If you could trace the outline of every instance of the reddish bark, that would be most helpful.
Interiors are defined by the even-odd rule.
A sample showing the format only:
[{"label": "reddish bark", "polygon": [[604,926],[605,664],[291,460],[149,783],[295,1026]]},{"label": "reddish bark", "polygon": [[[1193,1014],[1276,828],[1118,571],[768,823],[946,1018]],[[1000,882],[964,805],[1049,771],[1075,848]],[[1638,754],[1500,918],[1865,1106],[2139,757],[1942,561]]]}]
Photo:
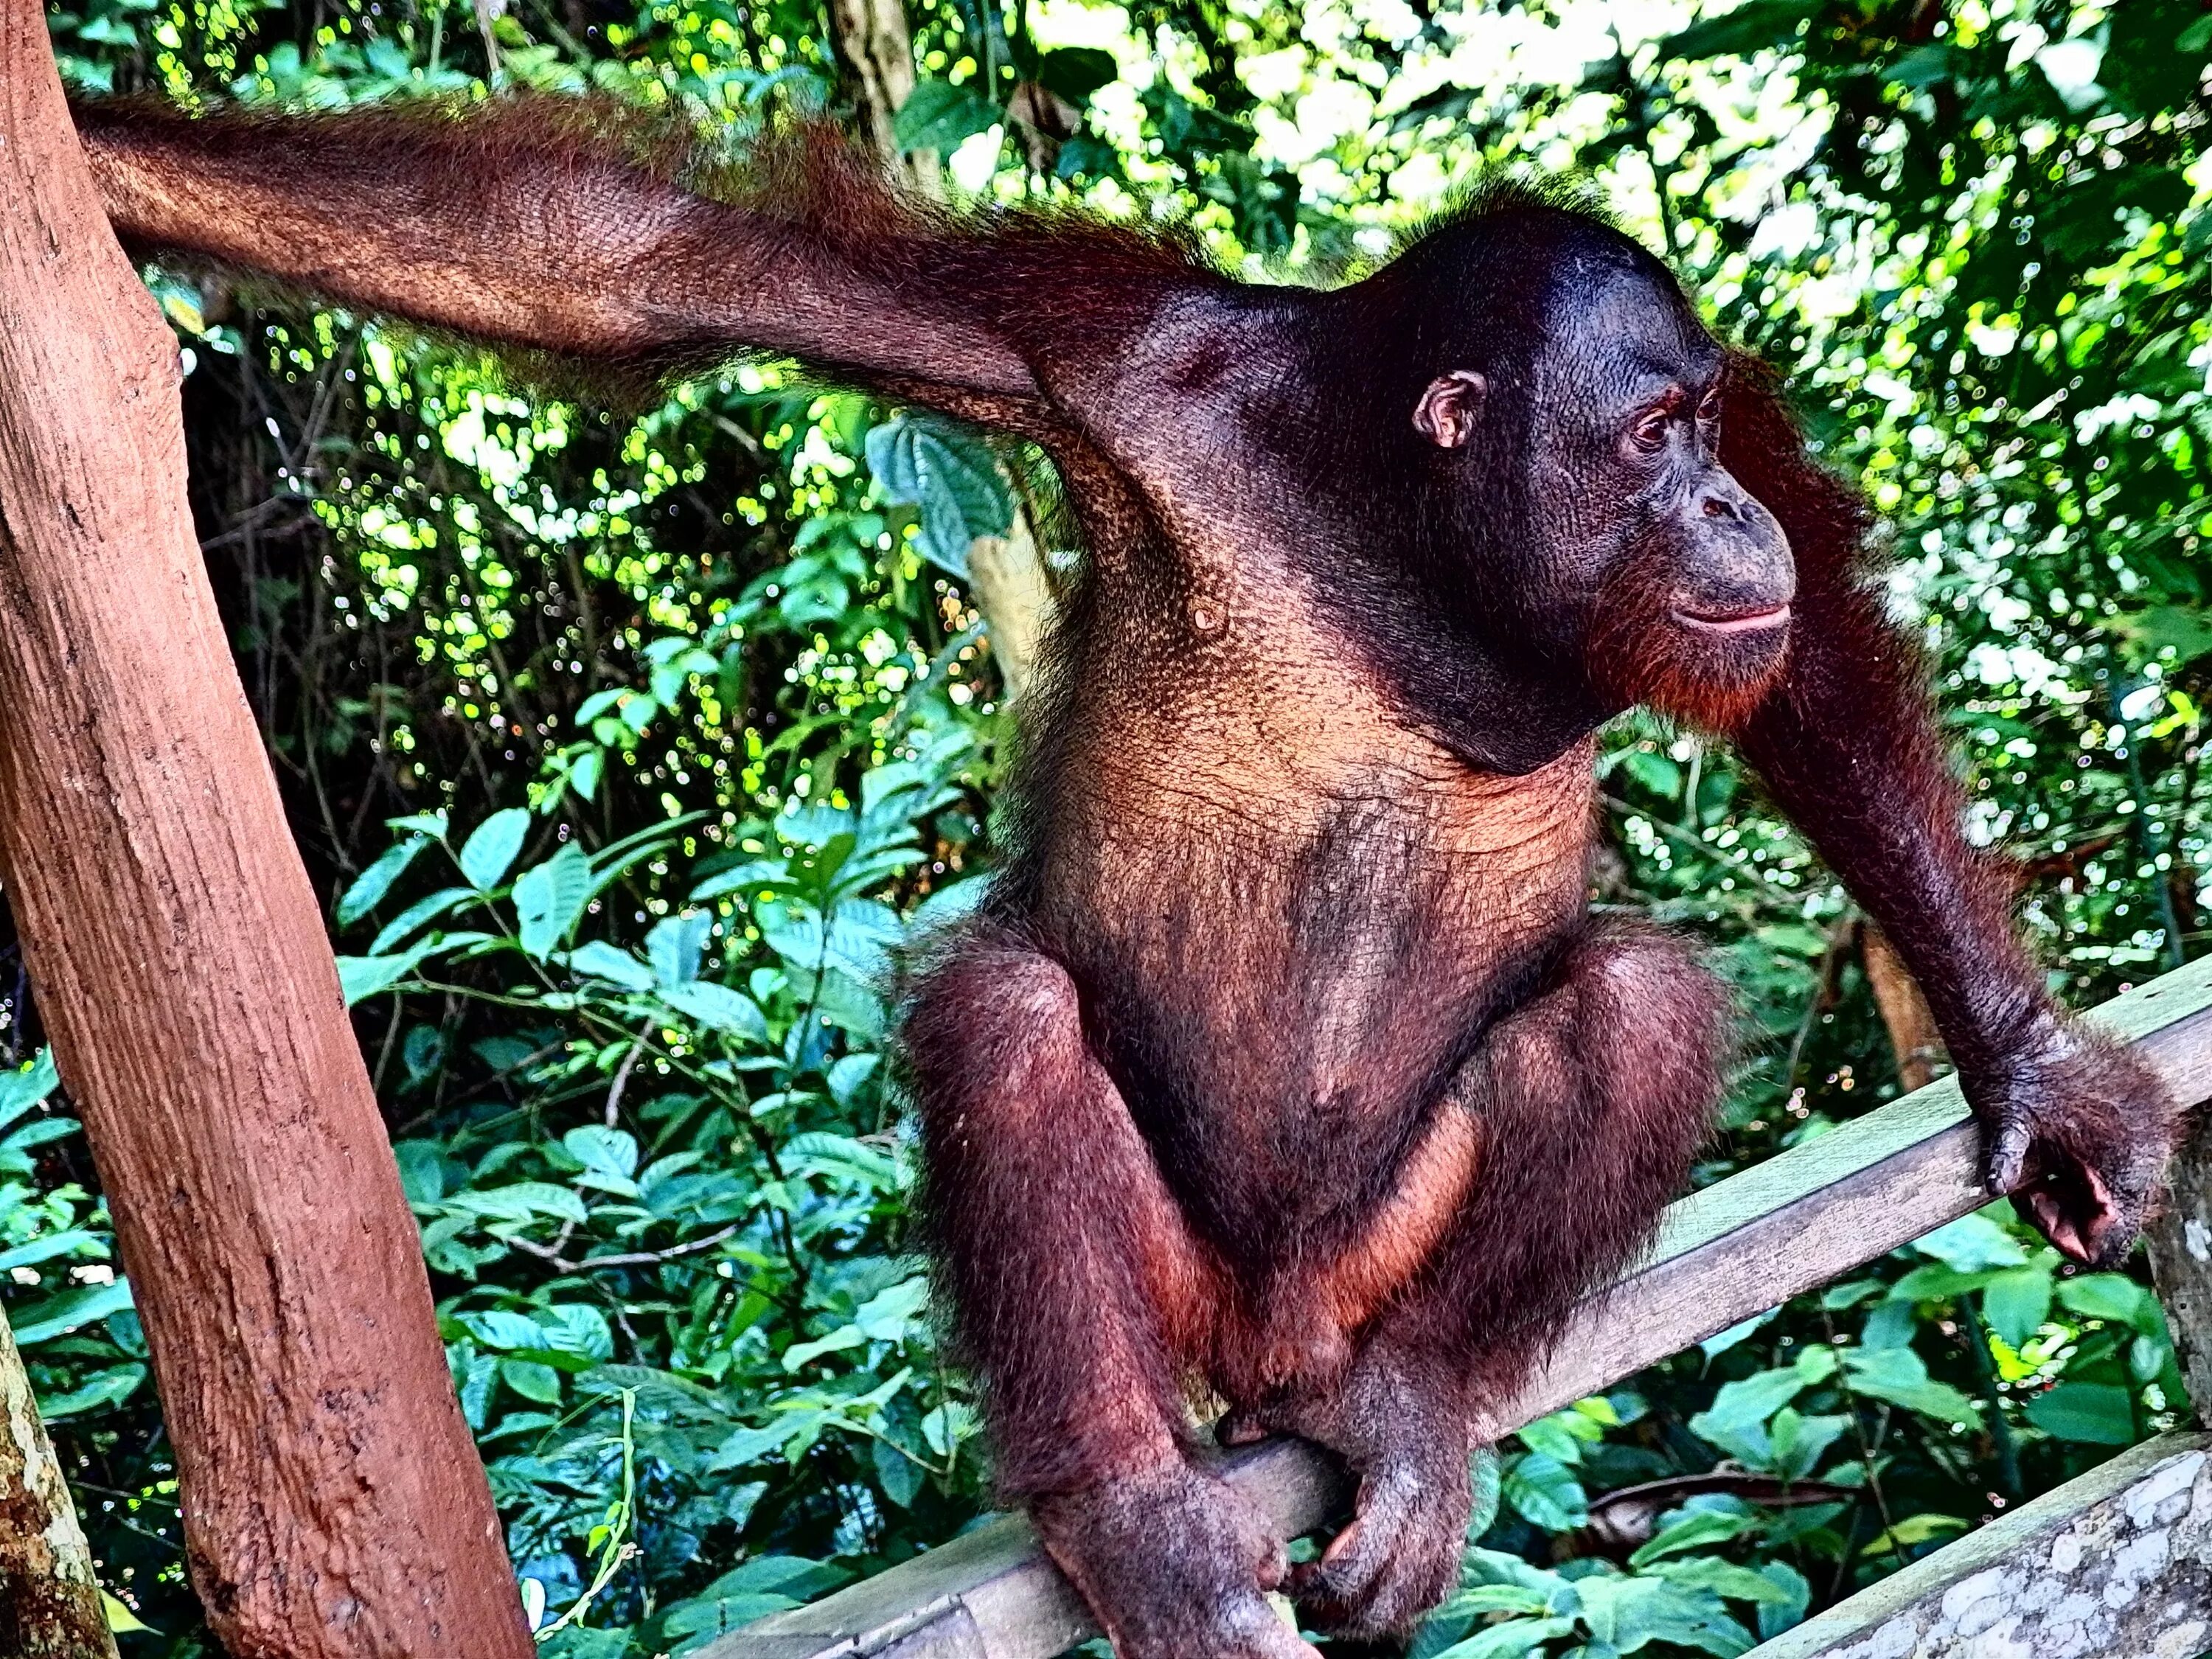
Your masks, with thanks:
[{"label": "reddish bark", "polygon": [[238,1659],[521,1658],[532,1651],[480,1462],[462,1422],[439,1340],[416,1232],[342,1000],[321,921],[226,644],[186,510],[175,343],[108,230],[64,105],[38,0],[0,0],[0,865],[62,1073],[83,1116],[143,1316],[179,1468],[191,1573],[217,1635]]}]

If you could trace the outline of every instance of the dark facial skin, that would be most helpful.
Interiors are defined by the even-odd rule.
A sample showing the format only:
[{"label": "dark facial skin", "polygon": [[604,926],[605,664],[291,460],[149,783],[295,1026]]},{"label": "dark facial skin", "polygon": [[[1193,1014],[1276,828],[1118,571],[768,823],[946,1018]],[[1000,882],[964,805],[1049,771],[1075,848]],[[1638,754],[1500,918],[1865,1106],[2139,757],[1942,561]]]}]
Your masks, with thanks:
[{"label": "dark facial skin", "polygon": [[[929,1228],[960,1345],[983,1385],[999,1477],[1127,1659],[1314,1659],[1263,1595],[1285,1584],[1312,1619],[1364,1640],[1407,1630],[1453,1583],[1469,1502],[1466,1455],[1582,1296],[1632,1258],[1686,1176],[1723,1074],[1727,999],[1678,939],[1588,913],[1595,727],[1638,702],[1733,741],[1897,947],[1927,994],[1988,1140],[1987,1172],[2075,1260],[2117,1261],[2153,1196],[2179,1114],[2144,1064],[2057,1006],[2013,929],[2003,872],[1971,847],[1921,662],[1872,589],[1863,504],[1811,459],[1771,374],[1709,339],[1662,267],[1625,236],[1534,191],[1500,190],[1436,228],[1375,276],[1334,293],[1238,284],[1176,242],[1070,215],[953,218],[915,211],[830,133],[787,134],[732,176],[621,112],[506,100],[466,122],[396,107],[316,118],[182,118],[105,105],[81,115],[88,159],[120,233],[293,279],[356,307],[628,372],[760,349],[1042,445],[1060,467],[1089,557],[1027,706],[993,898],[912,964],[903,1036],[928,1181]],[[1358,1480],[1357,1513],[1319,1559],[1291,1570],[1265,1519],[1210,1473],[1185,1397],[1193,1379],[1230,1403],[1234,1435],[1297,1431],[1335,1450]]]},{"label": "dark facial skin", "polygon": [[1510,468],[1525,512],[1519,537],[1490,540],[1483,554],[1508,593],[1511,629],[1492,631],[1494,649],[1539,649],[1553,665],[1581,664],[1601,709],[1646,702],[1694,717],[1761,695],[1784,663],[1796,577],[1786,537],[1773,517],[1718,459],[1725,358],[1667,277],[1634,261],[1569,255],[1554,278],[1540,348],[1518,382],[1467,366],[1431,380],[1410,411],[1414,430],[1441,450],[1462,452],[1476,512],[1496,501],[1495,473]]}]

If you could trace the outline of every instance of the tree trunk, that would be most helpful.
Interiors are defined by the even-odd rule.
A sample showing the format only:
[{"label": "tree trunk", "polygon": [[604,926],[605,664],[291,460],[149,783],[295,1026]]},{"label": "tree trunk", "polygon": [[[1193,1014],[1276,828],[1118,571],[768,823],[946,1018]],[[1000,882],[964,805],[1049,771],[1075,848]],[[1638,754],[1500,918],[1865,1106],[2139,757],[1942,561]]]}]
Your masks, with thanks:
[{"label": "tree trunk", "polygon": [[830,0],[828,9],[832,33],[839,53],[846,64],[861,122],[870,139],[896,175],[926,191],[933,193],[939,183],[939,158],[934,149],[902,153],[893,130],[896,115],[916,86],[910,27],[901,0]]},{"label": "tree trunk", "polygon": [[14,1659],[115,1659],[116,1649],[107,1622],[88,1546],[6,1320],[0,1316],[0,1652]]},{"label": "tree trunk", "polygon": [[[902,0],[830,0],[829,16],[837,52],[846,64],[862,126],[890,172],[928,197],[941,194],[939,159],[934,150],[902,153],[895,134],[896,116],[916,86],[911,29]],[[983,619],[984,630],[1008,703],[1016,701],[1028,681],[1038,644],[1051,621],[1052,596],[1042,554],[1024,508],[1018,503],[1007,536],[976,538],[969,548],[969,591]]]},{"label": "tree trunk", "polygon": [[1931,1009],[1907,967],[1880,928],[1869,920],[1860,922],[1860,945],[1869,982],[1895,1055],[1902,1091],[1910,1092],[1933,1082],[1947,1054]]},{"label": "tree trunk", "polygon": [[437,1334],[418,1238],[339,992],[325,931],[223,635],[185,503],[177,349],[155,307],[110,234],[67,114],[39,0],[0,0],[0,866],[61,1072],[82,1115],[136,1293],[178,1465],[191,1572],[216,1632],[236,1659],[522,1659],[532,1651],[482,1466],[463,1423]]}]

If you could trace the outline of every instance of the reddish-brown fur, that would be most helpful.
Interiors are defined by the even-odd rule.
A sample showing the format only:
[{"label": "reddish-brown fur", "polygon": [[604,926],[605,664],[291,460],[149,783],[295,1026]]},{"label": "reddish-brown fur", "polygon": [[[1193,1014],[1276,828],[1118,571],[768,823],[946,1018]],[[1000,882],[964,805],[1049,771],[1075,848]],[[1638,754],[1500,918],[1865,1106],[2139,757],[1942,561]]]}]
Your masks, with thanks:
[{"label": "reddish-brown fur", "polygon": [[[819,131],[786,133],[747,162],[702,162],[652,125],[523,104],[471,118],[375,112],[297,120],[87,111],[87,148],[119,230],[498,343],[615,368],[663,368],[757,348],[1036,441],[1058,463],[1091,556],[1025,701],[1004,872],[983,914],[913,963],[904,1040],[926,1156],[930,1222],[958,1339],[983,1382],[1000,1474],[1130,1659],[1291,1659],[1310,1654],[1261,1596],[1285,1577],[1281,1541],[1194,1458],[1194,1392],[1227,1400],[1226,1438],[1287,1428],[1337,1449],[1361,1480],[1358,1517],[1293,1581],[1313,1615],[1358,1635],[1403,1629],[1449,1587],[1468,1503],[1468,1449],[1573,1304],[1645,1240],[1709,1123],[1726,1041],[1725,998],[1679,941],[1587,914],[1594,727],[1632,701],[1733,734],[1921,978],[1991,1138],[1991,1174],[2085,1260],[2124,1249],[2173,1133],[2172,1106],[2147,1072],[2055,1010],[2010,928],[2004,883],[1968,846],[1917,660],[1863,584],[1857,499],[1813,464],[1765,372],[1720,354],[1655,260],[1542,192],[1493,192],[1370,279],[1332,294],[1233,283],[1180,243],[1061,213],[950,215],[907,201]],[[1452,419],[1415,420],[1443,375]]]}]

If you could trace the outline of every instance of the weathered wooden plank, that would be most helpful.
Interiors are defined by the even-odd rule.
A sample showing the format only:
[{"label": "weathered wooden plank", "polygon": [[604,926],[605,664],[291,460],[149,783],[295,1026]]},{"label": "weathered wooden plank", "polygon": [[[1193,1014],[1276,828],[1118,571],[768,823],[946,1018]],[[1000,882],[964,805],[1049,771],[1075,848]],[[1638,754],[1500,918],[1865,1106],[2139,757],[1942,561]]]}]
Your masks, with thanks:
[{"label": "weathered wooden plank", "polygon": [[[1553,1359],[1514,1400],[1498,1407],[1491,1425],[1498,1434],[1558,1408],[1977,1209],[1987,1201],[1976,1180],[1977,1136],[1955,1083],[1947,1079],[1686,1199],[1670,1208],[1656,1245],[1642,1263],[1583,1308]],[[807,1607],[772,1616],[708,1646],[700,1659],[833,1659],[878,1655],[903,1659],[1046,1659],[1094,1632],[1087,1616],[1018,1518],[1007,1517]],[[2135,1042],[2185,1102],[2212,1097],[2212,958],[2143,985],[2094,1011],[2098,1020]],[[1227,1460],[1228,1475],[1292,1536],[1322,1524],[1341,1498],[1341,1483],[1325,1456],[1303,1443],[1279,1439]]]},{"label": "weathered wooden plank", "polygon": [[2154,1438],[1985,1526],[1756,1649],[1746,1659],[2192,1659],[2212,1644],[2212,1436],[2192,1431]]}]

